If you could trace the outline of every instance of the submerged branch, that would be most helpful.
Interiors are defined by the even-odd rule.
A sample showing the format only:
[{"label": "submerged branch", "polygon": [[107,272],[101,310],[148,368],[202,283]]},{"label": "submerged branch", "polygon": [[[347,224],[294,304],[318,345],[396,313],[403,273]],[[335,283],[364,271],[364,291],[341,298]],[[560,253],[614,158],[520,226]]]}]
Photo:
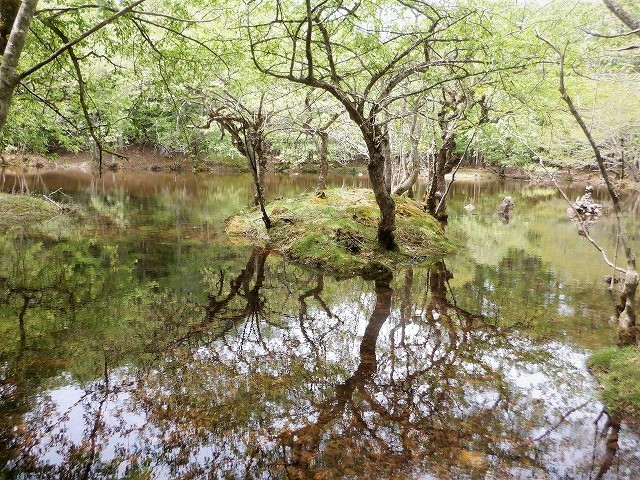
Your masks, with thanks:
[{"label": "submerged branch", "polygon": [[548,176],[556,188],[575,214],[575,218],[580,225],[585,237],[601,254],[605,262],[608,266],[621,273],[626,273],[626,270],[616,265],[610,261],[603,247],[601,246],[589,235],[587,227],[578,211],[575,208],[575,207],[564,191],[560,186],[553,175],[548,169],[544,163],[544,159],[523,139],[516,133],[512,131],[509,132],[522,143],[533,155],[537,157],[540,165]]}]

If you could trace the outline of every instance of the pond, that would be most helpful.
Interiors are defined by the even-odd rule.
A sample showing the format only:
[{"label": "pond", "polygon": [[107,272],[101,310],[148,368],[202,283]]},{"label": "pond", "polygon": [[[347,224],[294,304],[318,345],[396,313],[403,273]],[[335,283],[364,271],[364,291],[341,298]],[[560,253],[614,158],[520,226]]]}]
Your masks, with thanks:
[{"label": "pond", "polygon": [[[640,478],[640,435],[634,426],[622,423],[617,452],[607,449],[606,421],[597,386],[584,365],[591,350],[615,344],[614,306],[601,277],[612,272],[566,216],[566,205],[555,190],[518,183],[458,182],[452,190],[446,234],[460,246],[455,255],[377,279],[339,279],[294,265],[270,251],[229,240],[223,232],[225,218],[250,204],[252,193],[248,175],[109,173],[100,178],[84,172],[57,171],[34,174],[0,173],[0,189],[46,193],[59,201],[82,206],[82,227],[61,215],[31,231],[15,230],[0,236],[0,478],[121,478],[172,479],[180,478],[535,479]],[[266,189],[272,198],[314,190],[314,176],[269,177]],[[607,214],[589,230],[611,252],[615,251],[615,227]],[[634,248],[638,251],[637,197],[624,198]],[[507,224],[495,214],[503,196],[512,195],[516,208]],[[333,186],[367,186],[363,176],[333,176]],[[582,194],[582,186],[568,188],[571,199]],[[604,192],[596,191],[594,197],[606,205]]]}]

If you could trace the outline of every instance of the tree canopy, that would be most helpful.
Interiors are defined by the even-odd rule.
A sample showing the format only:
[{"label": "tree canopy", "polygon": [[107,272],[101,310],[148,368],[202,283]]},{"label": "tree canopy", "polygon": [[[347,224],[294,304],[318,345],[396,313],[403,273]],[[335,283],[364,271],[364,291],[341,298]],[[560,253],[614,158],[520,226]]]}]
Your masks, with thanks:
[{"label": "tree canopy", "polygon": [[[0,18],[3,40],[0,130],[3,153],[91,150],[100,164],[103,154],[116,155],[127,145],[149,145],[162,154],[208,159],[224,154],[245,155],[259,185],[265,170],[318,157],[317,162],[365,160],[380,211],[379,240],[389,248],[394,247],[395,205],[390,193],[410,192],[419,172],[430,177],[424,208],[446,218],[446,175],[464,160],[502,167],[513,165],[534,169],[538,158],[531,152],[543,153],[558,166],[593,164],[590,148],[557,96],[557,55],[540,38],[563,47],[566,82],[576,94],[577,108],[590,119],[589,127],[612,164],[624,157],[637,174],[638,104],[637,5],[630,1],[536,3],[477,0],[455,2],[306,0],[302,2],[235,0],[228,2],[141,0],[124,4],[112,1],[89,4],[78,1],[3,2]],[[261,138],[253,149],[241,148],[238,133],[249,132],[248,124],[255,126],[244,147]],[[257,162],[254,151],[265,151]],[[230,128],[232,119],[243,128]]]}]

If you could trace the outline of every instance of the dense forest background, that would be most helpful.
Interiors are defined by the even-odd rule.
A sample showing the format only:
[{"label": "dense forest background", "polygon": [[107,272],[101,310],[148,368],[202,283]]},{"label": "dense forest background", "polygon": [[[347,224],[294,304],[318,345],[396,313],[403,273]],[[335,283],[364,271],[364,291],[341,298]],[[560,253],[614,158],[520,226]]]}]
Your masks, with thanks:
[{"label": "dense forest background", "polygon": [[[368,121],[386,135],[395,167],[395,183],[400,184],[416,165],[428,170],[428,159],[453,152],[456,158],[466,151],[465,161],[500,167],[515,165],[537,168],[539,153],[556,166],[589,166],[593,153],[558,95],[558,56],[549,43],[565,53],[567,87],[608,158],[619,165],[626,159],[635,174],[638,159],[640,99],[638,37],[606,7],[608,2],[639,19],[640,6],[632,0],[606,2],[581,0],[544,2],[467,0],[458,2],[376,1],[363,2],[197,1],[146,0],[40,67],[53,53],[125,7],[121,2],[39,1],[17,71],[29,73],[19,80],[2,138],[3,153],[40,153],[52,158],[64,151],[118,152],[131,145],[148,147],[159,154],[208,162],[239,154],[232,129],[251,127],[266,139],[267,157],[281,168],[307,161],[317,161],[324,141],[329,160],[345,164],[371,154],[359,126]],[[20,2],[3,2],[2,27],[6,38],[8,18]]]}]

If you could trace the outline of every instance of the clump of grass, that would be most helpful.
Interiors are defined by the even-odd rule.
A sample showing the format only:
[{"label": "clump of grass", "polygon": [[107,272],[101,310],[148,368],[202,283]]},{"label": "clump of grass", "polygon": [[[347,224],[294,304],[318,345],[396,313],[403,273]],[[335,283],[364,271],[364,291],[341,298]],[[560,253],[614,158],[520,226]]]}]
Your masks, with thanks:
[{"label": "clump of grass", "polygon": [[60,209],[51,203],[39,198],[27,195],[0,193],[0,231],[5,231],[14,226],[23,226],[40,222],[54,217],[60,214]]},{"label": "clump of grass", "polygon": [[325,192],[324,198],[311,194],[305,194],[294,198],[274,201],[265,208],[273,223],[272,228],[267,232],[261,220],[260,211],[253,209],[233,217],[228,221],[227,232],[232,236],[243,236],[266,243],[294,261],[316,268],[330,271],[336,275],[376,274],[383,271],[390,271],[399,265],[417,264],[452,251],[453,247],[446,239],[440,226],[431,216],[423,212],[414,201],[401,197],[395,197],[397,208],[397,221],[396,240],[400,249],[390,252],[382,249],[377,242],[377,228],[379,211],[371,191],[363,189],[330,189]]},{"label": "clump of grass", "polygon": [[636,417],[640,417],[640,348],[634,347],[611,347],[596,352],[588,359],[588,366],[595,375],[603,389],[602,396],[604,402],[609,410]]},{"label": "clump of grass", "polygon": [[240,173],[245,173],[249,172],[249,167],[248,167],[246,158],[240,156],[234,155],[224,155],[211,160],[212,167],[216,167],[221,170],[229,172]]}]

